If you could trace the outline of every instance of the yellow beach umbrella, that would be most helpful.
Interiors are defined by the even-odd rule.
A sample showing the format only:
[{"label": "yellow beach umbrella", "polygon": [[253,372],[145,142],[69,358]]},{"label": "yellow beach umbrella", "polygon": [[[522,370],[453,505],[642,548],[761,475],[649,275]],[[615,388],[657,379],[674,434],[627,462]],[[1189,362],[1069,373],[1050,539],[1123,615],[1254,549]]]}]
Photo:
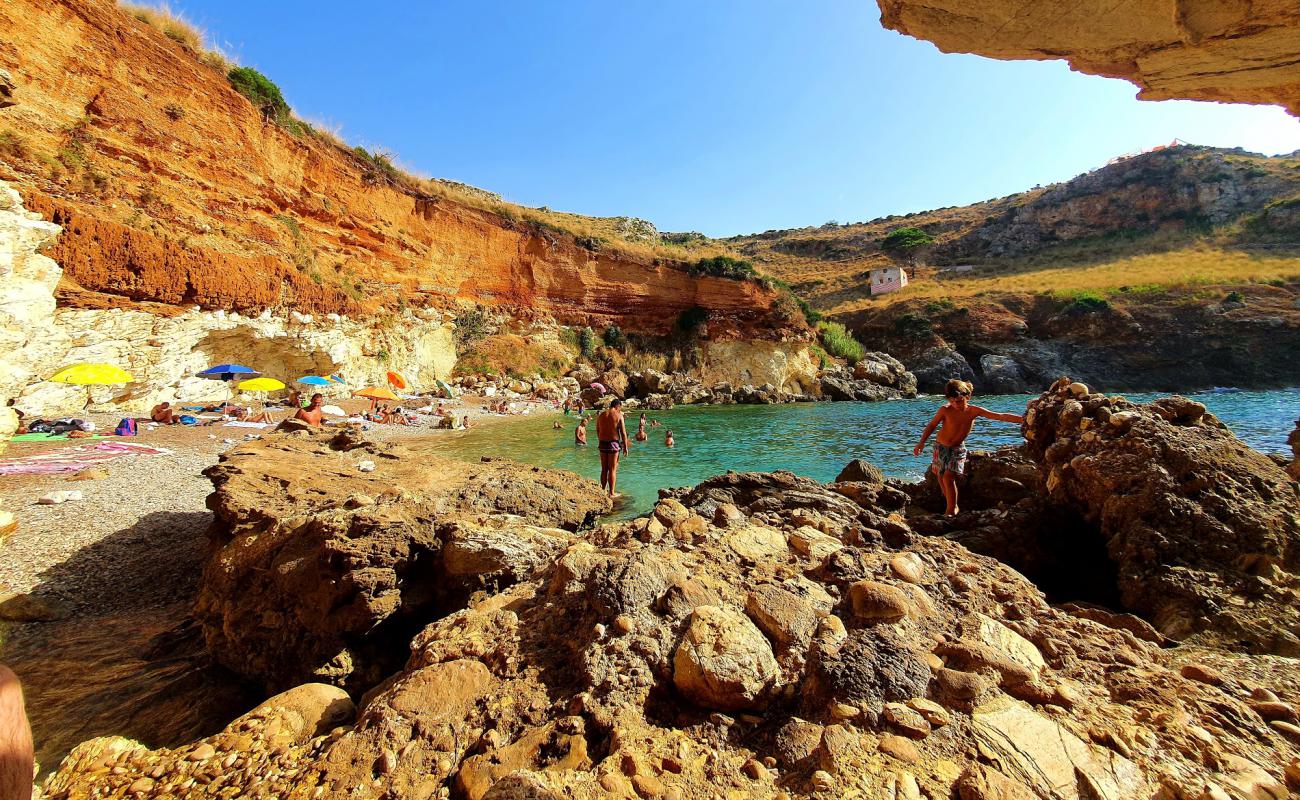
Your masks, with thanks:
[{"label": "yellow beach umbrella", "polygon": [[51,377],[49,381],[80,385],[102,385],[123,384],[133,382],[133,375],[113,365],[107,364],[92,364],[88,363],[69,366],[59,371]]},{"label": "yellow beach umbrella", "polygon": [[286,388],[284,383],[272,378],[260,377],[242,381],[237,384],[238,388],[243,391],[265,392],[282,390]]}]

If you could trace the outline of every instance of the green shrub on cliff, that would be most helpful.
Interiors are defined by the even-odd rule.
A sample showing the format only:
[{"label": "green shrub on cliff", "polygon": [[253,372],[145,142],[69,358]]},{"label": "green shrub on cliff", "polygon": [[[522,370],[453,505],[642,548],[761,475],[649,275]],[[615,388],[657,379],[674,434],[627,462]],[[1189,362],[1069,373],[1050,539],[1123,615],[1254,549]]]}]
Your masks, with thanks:
[{"label": "green shrub on cliff", "polygon": [[687,271],[692,275],[717,277],[738,280],[748,280],[757,279],[758,275],[751,262],[727,256],[719,256],[701,259],[687,267]]},{"label": "green shrub on cliff", "polygon": [[674,330],[680,337],[689,337],[695,334],[698,328],[707,322],[709,315],[709,310],[699,306],[694,306],[681,312],[674,324]]},{"label": "green shrub on cliff", "polygon": [[1062,309],[1061,313],[1072,316],[1109,310],[1111,305],[1107,299],[1095,291],[1077,291],[1068,296],[1072,299]]},{"label": "green shrub on cliff", "polygon": [[579,351],[583,358],[589,359],[594,355],[596,347],[596,338],[594,330],[589,327],[584,327],[579,333],[578,337]]},{"label": "green shrub on cliff", "polygon": [[604,330],[603,339],[606,346],[618,350],[622,350],[626,344],[626,337],[617,325],[611,325]]},{"label": "green shrub on cliff", "polygon": [[838,358],[842,358],[851,363],[855,363],[863,357],[865,349],[840,322],[823,321],[818,324],[817,328],[822,345],[829,354]]},{"label": "green shrub on cliff", "polygon": [[277,85],[255,68],[239,66],[229,70],[227,77],[232,87],[251,101],[262,113],[265,118],[296,134],[306,133],[306,125],[293,118],[291,109]]}]

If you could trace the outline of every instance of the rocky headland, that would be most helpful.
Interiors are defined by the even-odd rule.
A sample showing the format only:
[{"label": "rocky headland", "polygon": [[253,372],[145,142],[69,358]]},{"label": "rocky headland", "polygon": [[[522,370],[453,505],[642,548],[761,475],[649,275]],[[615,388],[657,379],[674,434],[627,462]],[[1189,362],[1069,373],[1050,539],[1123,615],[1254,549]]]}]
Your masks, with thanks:
[{"label": "rocky headland", "polygon": [[[1175,397],[1141,407],[1064,380],[1029,405],[1022,452],[978,460],[967,491],[973,512],[948,520],[927,511],[926,487],[893,484],[866,462],[855,462],[826,486],[788,473],[728,473],[691,488],[665,491],[651,514],[629,522],[587,526],[606,502],[584,480],[501,462],[423,470],[427,457],[346,435],[277,434],[239,447],[209,471],[217,516],[195,610],[209,646],[221,663],[276,694],[211,737],[158,750],[115,736],[79,745],[45,783],[46,797],[326,796],[514,798],[887,796],[893,798],[1282,798],[1300,787],[1300,681],[1295,670],[1297,494],[1281,465],[1247,449],[1198,405]],[[1065,537],[1114,567],[1116,604],[1107,607],[1045,592],[1009,566],[1035,548],[1066,547]],[[1005,563],[967,548],[993,551],[1000,530]]]}]

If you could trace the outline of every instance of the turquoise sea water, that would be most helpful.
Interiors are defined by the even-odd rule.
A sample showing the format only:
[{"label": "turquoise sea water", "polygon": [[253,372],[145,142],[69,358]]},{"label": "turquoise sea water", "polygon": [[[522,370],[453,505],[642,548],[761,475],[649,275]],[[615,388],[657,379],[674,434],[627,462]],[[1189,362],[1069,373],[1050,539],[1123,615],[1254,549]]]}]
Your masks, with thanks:
[{"label": "turquoise sea water", "polygon": [[[871,403],[818,403],[766,406],[685,406],[662,412],[647,412],[647,417],[664,423],[661,428],[648,428],[649,442],[634,444],[620,464],[618,490],[626,496],[617,516],[631,517],[649,510],[662,487],[687,486],[726,471],[769,471],[783,468],[824,482],[833,479],[849,460],[864,457],[892,476],[918,480],[928,465],[929,455],[911,456],[919,434],[940,404],[939,397]],[[595,446],[594,424],[589,427],[590,446],[576,448],[573,441],[574,418],[544,413],[469,431],[447,440],[448,455],[473,460],[485,455],[503,456],[541,466],[566,469],[599,480],[599,460]],[[1265,452],[1289,452],[1285,440],[1300,412],[1300,389],[1257,392],[1204,392],[1187,395],[1202,402],[1250,446]],[[980,419],[967,443],[971,449],[985,450],[1021,441],[1018,426]],[[1022,413],[1031,395],[976,397],[976,403],[996,411]],[[1161,394],[1128,394],[1129,399],[1145,403]],[[674,430],[676,447],[664,447],[664,431]],[[634,434],[640,411],[629,414],[629,432]],[[566,424],[563,430],[551,429],[557,417]]]}]

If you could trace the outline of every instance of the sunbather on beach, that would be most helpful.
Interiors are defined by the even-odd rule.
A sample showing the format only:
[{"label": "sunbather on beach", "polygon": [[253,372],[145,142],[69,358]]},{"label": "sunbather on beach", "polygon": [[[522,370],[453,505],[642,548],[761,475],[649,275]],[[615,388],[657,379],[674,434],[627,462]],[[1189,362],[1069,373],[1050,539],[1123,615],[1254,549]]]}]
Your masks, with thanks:
[{"label": "sunbather on beach", "polygon": [[312,395],[309,405],[306,407],[300,407],[294,415],[294,419],[300,420],[315,426],[321,426],[323,423],[323,412],[321,408],[323,405],[323,397],[319,392]]},{"label": "sunbather on beach", "polygon": [[150,416],[152,421],[162,424],[178,424],[179,420],[167,401],[163,401],[155,406],[152,410]]}]

